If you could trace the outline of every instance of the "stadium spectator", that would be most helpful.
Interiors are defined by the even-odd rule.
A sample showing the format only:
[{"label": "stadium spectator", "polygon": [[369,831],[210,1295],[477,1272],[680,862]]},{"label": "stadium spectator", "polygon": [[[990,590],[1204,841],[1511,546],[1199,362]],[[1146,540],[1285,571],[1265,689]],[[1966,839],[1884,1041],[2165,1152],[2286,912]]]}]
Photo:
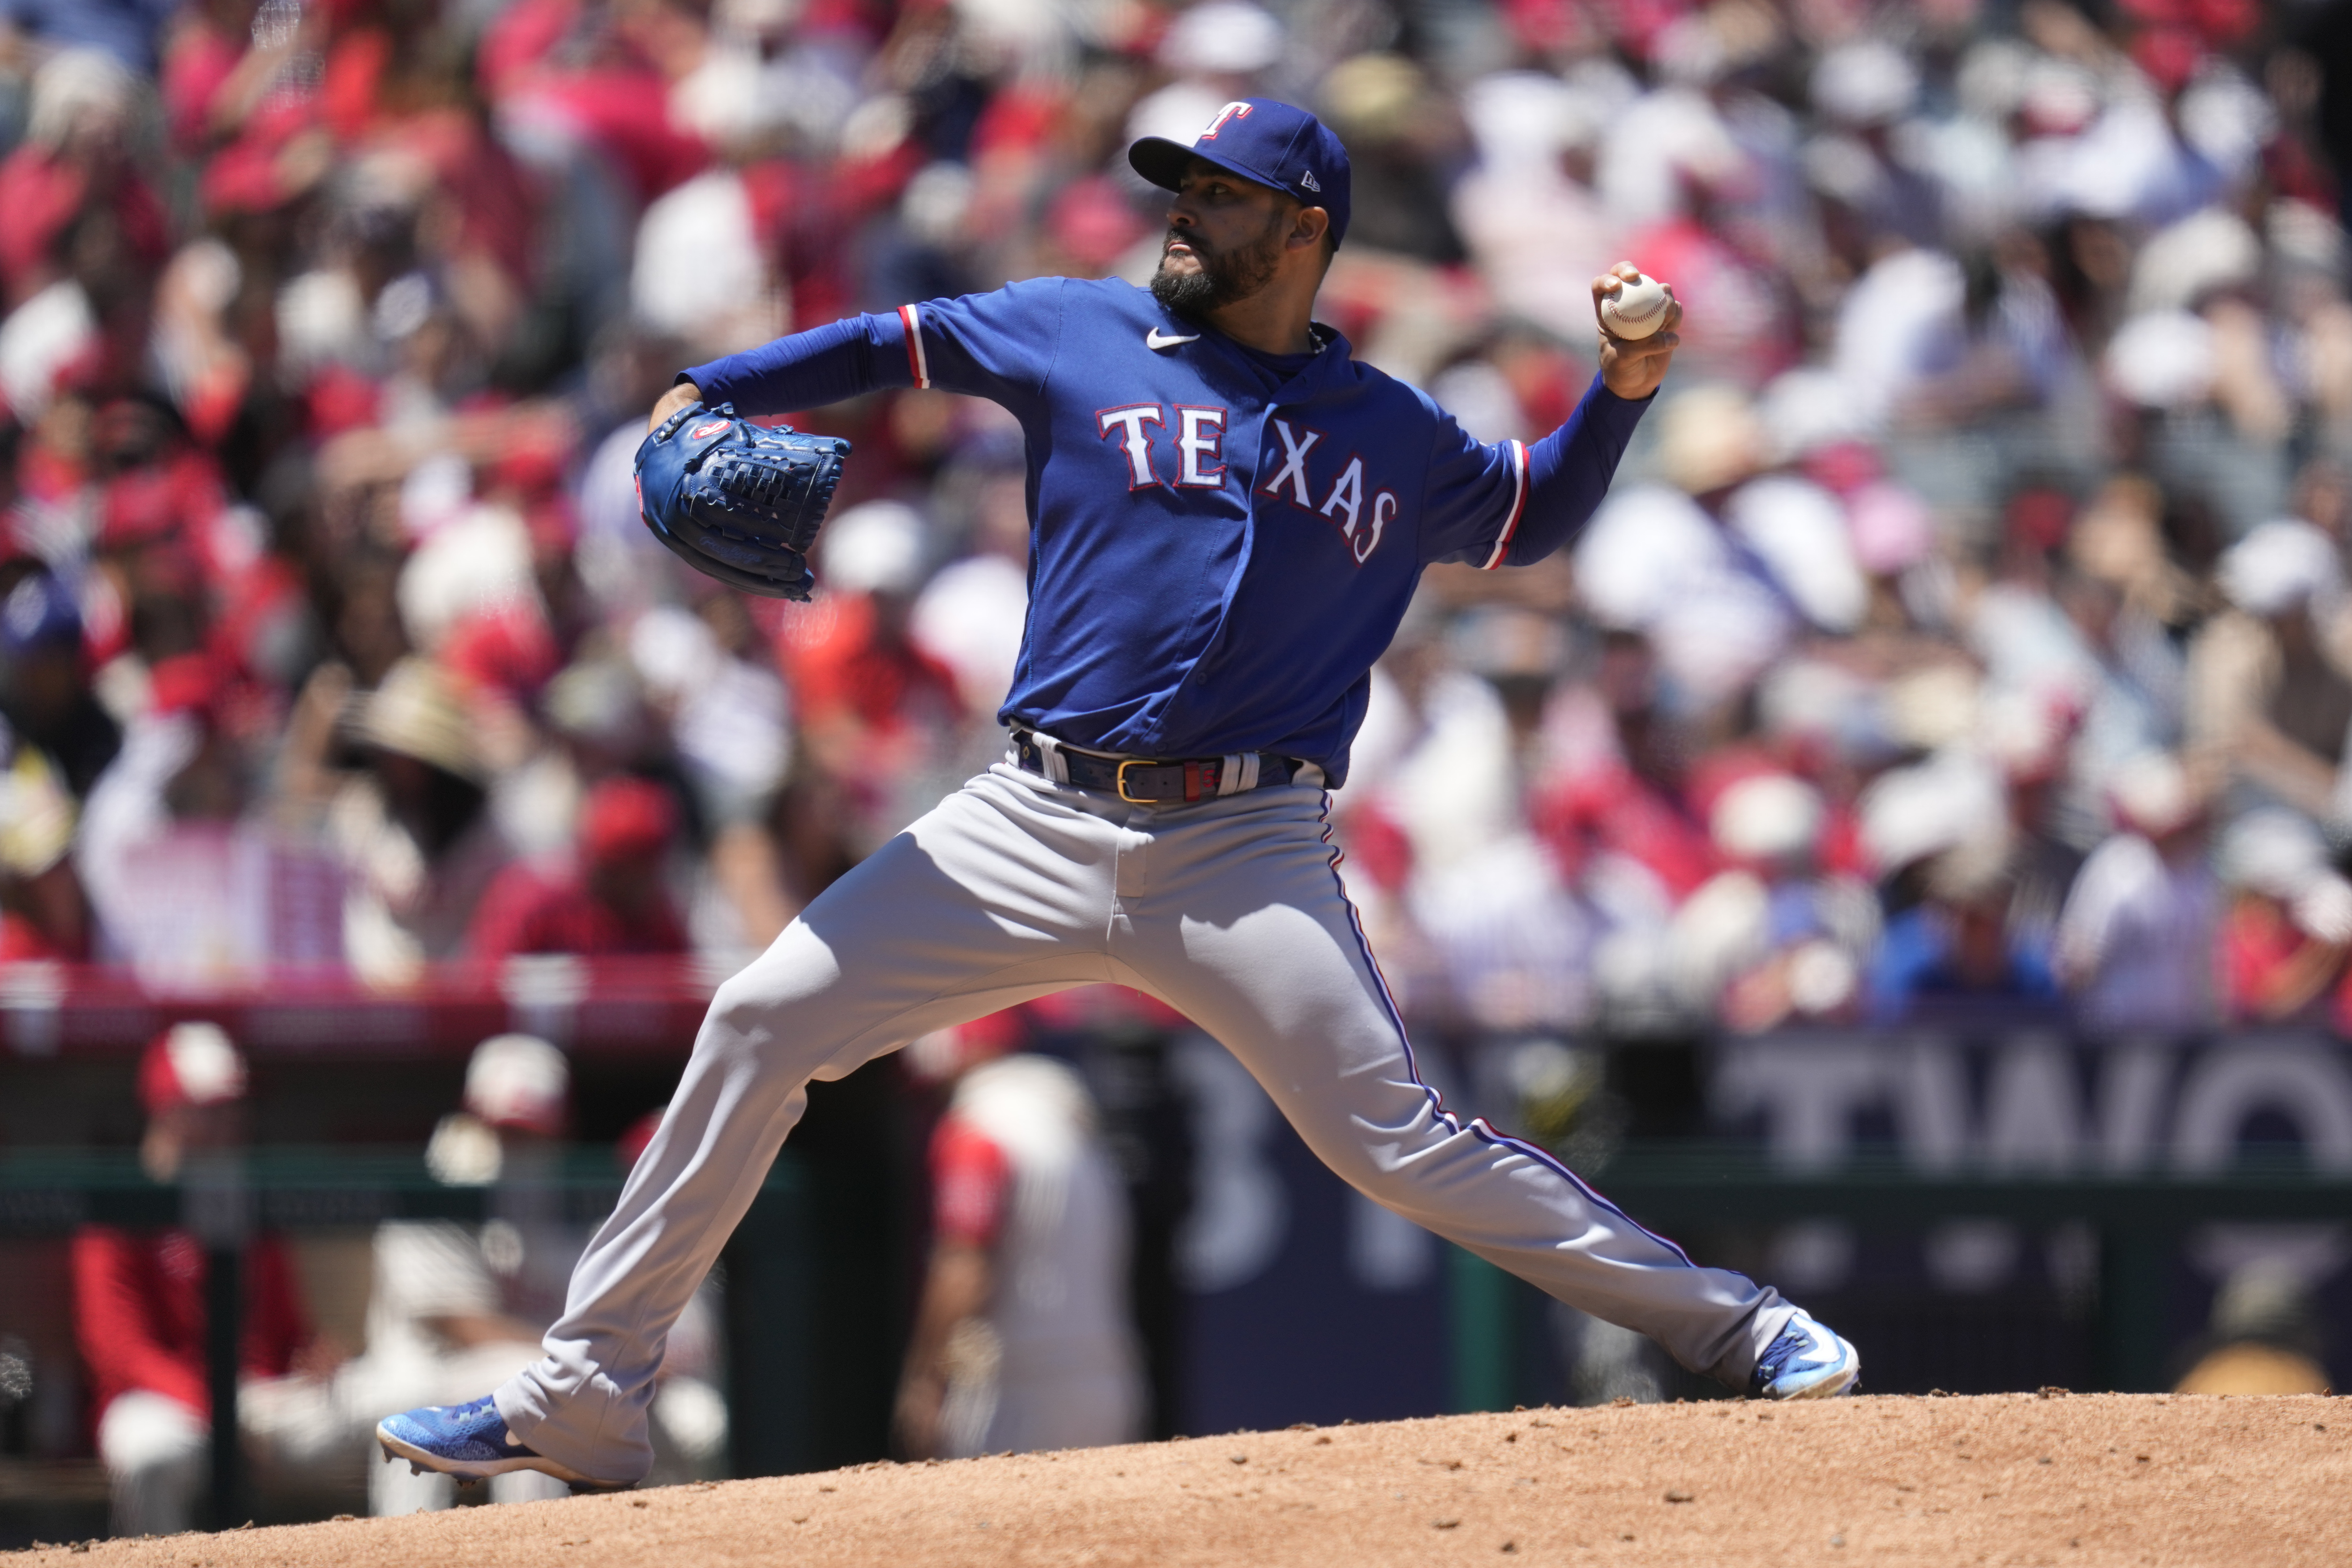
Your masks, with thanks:
[{"label": "stadium spectator", "polygon": [[1129,1236],[1125,1198],[1085,1085],[1065,1063],[1021,1050],[1024,1027],[1017,1013],[1005,1013],[924,1037],[912,1047],[917,1070],[951,1091],[930,1146],[933,1245],[896,1405],[898,1441],[909,1458],[957,1458],[1121,1443],[1140,1436],[1144,1414],[1140,1368],[1127,1300]]},{"label": "stadium spectator", "polygon": [[424,963],[457,958],[485,895],[513,854],[488,802],[488,772],[473,723],[452,679],[432,663],[413,658],[394,666],[375,691],[361,698],[349,730],[366,752],[368,772],[344,785],[332,805],[331,826],[357,883],[344,908],[343,939],[352,964],[363,974],[388,979],[414,974]]},{"label": "stadium spectator", "polygon": [[2011,918],[2017,883],[2007,844],[1995,840],[1963,845],[1942,854],[1926,868],[1925,897],[1919,904],[1891,917],[1871,980],[1872,1016],[1882,1022],[2004,1006],[2025,1010],[2056,1002],[2060,991],[2045,953],[2021,937]]},{"label": "stadium spectator", "polygon": [[86,891],[69,857],[79,826],[79,802],[120,746],[120,730],[89,694],[83,664],[80,619],[54,576],[36,569],[21,578],[0,604],[0,707],[7,731],[0,746],[0,953],[10,959],[81,959],[89,957],[92,925]]},{"label": "stadium spectator", "polygon": [[2231,1018],[2261,1023],[2328,1023],[2326,1002],[2352,939],[2352,886],[2333,868],[2323,837],[2307,820],[2282,808],[2250,811],[2232,825],[2220,849],[2220,869],[2231,896],[2222,932],[2222,971]]},{"label": "stadium spectator", "polygon": [[2339,774],[2352,725],[2352,677],[2347,675],[2341,545],[2310,523],[2293,520],[2263,523],[2230,549],[2218,564],[2218,583],[2232,607],[2204,626],[2191,653],[2188,717],[2192,741],[2227,768],[2249,802],[2274,802],[2324,822],[2343,816]]},{"label": "stadium spectator", "polygon": [[1683,983],[1696,1004],[1734,1028],[1755,1032],[1792,1020],[1847,1021],[1858,1015],[1864,968],[1877,947],[1880,910],[1866,885],[1822,864],[1827,825],[1826,806],[1814,788],[1783,772],[1757,770],[1723,786],[1710,810],[1711,837],[1732,868],[1718,874],[1685,905],[1675,929]]},{"label": "stadium spectator", "polygon": [[591,788],[581,808],[577,852],[549,867],[517,861],[503,868],[486,892],[467,939],[467,949],[477,959],[496,960],[520,953],[656,954],[686,952],[688,935],[665,885],[666,861],[675,835],[677,812],[670,795],[657,784],[615,776]]},{"label": "stadium spectator", "polygon": [[84,624],[65,584],[49,571],[34,567],[22,573],[0,604],[0,710],[20,741],[40,750],[73,798],[84,801],[121,745],[121,727],[92,691],[84,651]]},{"label": "stadium spectator", "polygon": [[[2182,767],[2169,755],[2150,752],[2123,764],[2116,775],[2112,806],[2121,829],[2094,850],[2075,879],[2057,925],[2055,960],[2060,978],[2074,993],[2084,1021],[2099,1030],[2189,1028],[2214,1018],[2219,890],[2207,863],[2204,804]],[[2253,948],[2266,944],[2252,932],[2253,911],[2231,911],[2230,993],[2233,1006],[2251,993]],[[2320,975],[2292,1005],[2308,1001],[2327,976]],[[2270,982],[2263,982],[2265,995],[2278,994]],[[2224,857],[2245,861],[2245,849]]]},{"label": "stadium spectator", "polygon": [[[89,1224],[76,1233],[71,1246],[76,1337],[91,1380],[98,1447],[112,1487],[111,1530],[117,1535],[166,1535],[188,1529],[207,1468],[210,1394],[206,1361],[206,1256],[197,1238],[180,1226],[148,1233]],[[247,1247],[242,1288],[246,1301],[238,1411],[243,1436],[265,1466],[312,1470],[356,1455],[356,1447],[334,1418],[330,1383],[344,1350],[311,1332],[289,1257],[281,1239],[265,1231]],[[230,1153],[244,1142],[245,1063],[227,1036],[215,1025],[189,1022],[164,1031],[142,1058],[139,1084],[147,1123],[139,1155],[151,1179],[179,1181],[191,1162]]]}]

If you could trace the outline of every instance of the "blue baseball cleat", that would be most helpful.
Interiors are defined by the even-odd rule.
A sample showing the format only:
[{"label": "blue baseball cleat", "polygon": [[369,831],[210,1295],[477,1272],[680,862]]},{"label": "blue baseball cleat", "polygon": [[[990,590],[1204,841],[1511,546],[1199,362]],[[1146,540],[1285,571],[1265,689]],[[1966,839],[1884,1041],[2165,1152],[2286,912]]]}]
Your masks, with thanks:
[{"label": "blue baseball cleat", "polygon": [[1749,1392],[1753,1396],[1779,1401],[1832,1397],[1849,1392],[1859,1375],[1860,1359],[1855,1348],[1800,1309],[1760,1357],[1750,1378]]},{"label": "blue baseball cleat", "polygon": [[622,1489],[634,1483],[601,1481],[583,1475],[515,1441],[490,1395],[455,1406],[427,1406],[388,1416],[375,1429],[387,1463],[398,1458],[409,1460],[413,1472],[433,1471],[452,1476],[464,1485],[490,1477],[522,1470],[537,1470],[569,1483],[574,1491]]}]

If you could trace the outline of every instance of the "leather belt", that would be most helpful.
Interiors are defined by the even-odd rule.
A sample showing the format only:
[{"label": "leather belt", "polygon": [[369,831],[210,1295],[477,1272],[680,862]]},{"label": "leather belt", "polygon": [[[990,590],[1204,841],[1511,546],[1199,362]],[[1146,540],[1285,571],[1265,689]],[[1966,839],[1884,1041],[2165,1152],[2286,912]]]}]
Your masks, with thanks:
[{"label": "leather belt", "polygon": [[1033,731],[1014,730],[1013,737],[1017,763],[1024,770],[1085,789],[1113,795],[1131,804],[1149,805],[1188,803],[1291,782],[1300,764],[1292,759],[1263,752],[1181,760],[1122,759],[1079,751]]}]

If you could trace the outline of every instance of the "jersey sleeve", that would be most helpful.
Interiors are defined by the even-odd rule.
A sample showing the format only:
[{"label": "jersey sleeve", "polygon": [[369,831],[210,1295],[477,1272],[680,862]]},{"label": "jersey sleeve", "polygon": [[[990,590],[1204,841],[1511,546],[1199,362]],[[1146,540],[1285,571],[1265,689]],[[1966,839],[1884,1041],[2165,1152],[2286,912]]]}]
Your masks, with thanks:
[{"label": "jersey sleeve", "polygon": [[894,312],[854,316],[684,371],[709,405],[731,402],[741,414],[756,416],[811,408],[884,389],[932,388],[985,397],[1018,411],[1041,395],[1060,344],[1064,279],[1017,282],[993,291],[901,306]]},{"label": "jersey sleeve", "polygon": [[1060,346],[1066,279],[1051,278],[1014,283],[992,292],[901,306],[897,313],[911,385],[982,396],[1013,408],[1042,396]]},{"label": "jersey sleeve", "polygon": [[1001,1233],[1009,1205],[1012,1184],[1011,1165],[1000,1145],[972,1126],[952,1115],[941,1121],[931,1141],[930,1160],[934,1195],[934,1233],[939,1243],[982,1247],[992,1247]]},{"label": "jersey sleeve", "polygon": [[1421,539],[1423,563],[1463,562],[1486,569],[1540,561],[1573,539],[1605,498],[1622,454],[1649,402],[1620,399],[1596,376],[1576,410],[1560,427],[1532,446],[1513,439],[1491,445],[1475,441],[1449,416],[1439,413],[1423,500]]}]

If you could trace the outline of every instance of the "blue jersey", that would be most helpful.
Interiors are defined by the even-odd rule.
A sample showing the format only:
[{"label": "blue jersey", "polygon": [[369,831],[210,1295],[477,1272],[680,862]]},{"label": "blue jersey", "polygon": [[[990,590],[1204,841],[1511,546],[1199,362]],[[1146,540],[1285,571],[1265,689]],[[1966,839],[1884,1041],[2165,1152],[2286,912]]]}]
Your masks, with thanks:
[{"label": "blue jersey", "polygon": [[688,371],[706,401],[755,415],[801,409],[884,387],[932,387],[985,397],[1012,411],[1024,430],[1031,530],[1029,614],[1014,682],[999,716],[1085,748],[1167,759],[1264,751],[1317,763],[1338,785],[1368,700],[1370,667],[1389,643],[1428,563],[1524,564],[1564,544],[1597,508],[1643,408],[1593,384],[1570,422],[1538,444],[1479,444],[1421,392],[1354,360],[1344,338],[1318,328],[1319,352],[1291,362],[1255,353],[1125,282],[1047,279],[839,321]]}]

